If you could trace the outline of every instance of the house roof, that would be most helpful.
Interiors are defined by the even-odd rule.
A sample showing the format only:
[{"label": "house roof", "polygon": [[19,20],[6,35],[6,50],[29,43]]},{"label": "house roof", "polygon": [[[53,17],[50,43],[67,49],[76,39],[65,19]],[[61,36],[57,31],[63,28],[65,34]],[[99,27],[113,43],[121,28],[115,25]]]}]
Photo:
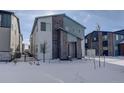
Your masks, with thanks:
[{"label": "house roof", "polygon": [[122,35],[124,35],[124,30],[121,30],[117,31],[113,31],[115,32],[109,31],[94,31],[90,33],[85,36],[86,37],[90,34],[94,33],[95,32],[104,32],[117,34]]},{"label": "house roof", "polygon": [[74,22],[81,26],[85,29],[87,28],[81,24],[73,19],[69,17],[65,14],[55,14],[53,15],[41,16],[35,18],[35,19],[32,30],[31,35],[33,32],[38,19],[48,17],[50,17],[53,16],[51,17],[56,16],[63,16],[68,18]]},{"label": "house roof", "polygon": [[120,44],[124,44],[124,40],[120,42]]},{"label": "house roof", "polygon": [[114,32],[108,31],[92,31],[92,32],[87,34],[85,37],[87,37],[89,35],[94,33],[95,32],[99,32],[97,33],[102,32],[112,33]]},{"label": "house roof", "polygon": [[85,27],[81,24],[75,20],[68,16],[64,13],[63,14],[59,14],[49,15],[36,17],[36,18],[40,19],[39,18],[47,17],[56,16],[63,16],[68,18],[74,22],[82,26],[82,27],[87,28]]},{"label": "house roof", "polygon": [[120,34],[124,35],[124,29],[116,31],[114,33]]},{"label": "house roof", "polygon": [[10,14],[14,14],[14,12],[7,11],[3,10],[0,10],[0,13],[5,13]]},{"label": "house roof", "polygon": [[15,13],[10,11],[0,10],[0,13],[4,13],[12,15],[16,17],[17,19],[19,30],[20,35],[21,34],[20,27],[19,19],[15,14]]}]

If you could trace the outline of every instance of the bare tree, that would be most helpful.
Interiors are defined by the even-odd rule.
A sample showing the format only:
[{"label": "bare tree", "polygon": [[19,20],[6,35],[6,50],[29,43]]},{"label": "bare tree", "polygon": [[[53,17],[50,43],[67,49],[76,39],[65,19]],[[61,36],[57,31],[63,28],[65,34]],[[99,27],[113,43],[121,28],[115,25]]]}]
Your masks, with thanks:
[{"label": "bare tree", "polygon": [[105,53],[104,55],[104,68],[105,66]]},{"label": "bare tree", "polygon": [[100,60],[101,52],[99,47],[99,67],[101,67],[101,63]]},{"label": "bare tree", "polygon": [[100,31],[101,29],[100,25],[98,24],[97,23],[96,30],[96,31]]},{"label": "bare tree", "polygon": [[45,57],[47,56],[45,56],[47,52],[47,42],[45,40],[43,44],[41,44],[41,53],[43,53],[43,61],[44,63],[46,58]]}]

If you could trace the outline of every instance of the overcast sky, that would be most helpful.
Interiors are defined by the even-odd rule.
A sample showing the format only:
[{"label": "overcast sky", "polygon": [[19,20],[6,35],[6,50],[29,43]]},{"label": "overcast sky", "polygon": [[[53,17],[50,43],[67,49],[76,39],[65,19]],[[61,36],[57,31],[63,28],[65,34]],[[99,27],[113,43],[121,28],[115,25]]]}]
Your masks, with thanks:
[{"label": "overcast sky", "polygon": [[107,11],[107,10],[105,11],[101,10],[103,11],[97,10],[98,11],[89,10],[91,11],[79,10],[81,11],[75,10],[76,11],[72,10],[73,11],[67,10],[66,11],[62,10],[64,11],[60,10],[62,11],[56,10],[55,11],[49,10],[51,11],[44,10],[40,11],[42,10],[27,10],[21,11],[23,10],[16,10],[18,11],[14,11],[17,16],[18,18],[19,16],[20,22],[21,32],[22,32],[24,40],[24,43],[29,44],[29,39],[35,17],[47,15],[56,14],[64,13],[68,16],[72,18],[86,27],[85,34],[87,34],[91,32],[96,29],[97,24],[99,24],[101,28],[101,30],[108,31],[114,31],[122,29],[124,29],[124,11],[118,11],[120,10],[112,11]]}]

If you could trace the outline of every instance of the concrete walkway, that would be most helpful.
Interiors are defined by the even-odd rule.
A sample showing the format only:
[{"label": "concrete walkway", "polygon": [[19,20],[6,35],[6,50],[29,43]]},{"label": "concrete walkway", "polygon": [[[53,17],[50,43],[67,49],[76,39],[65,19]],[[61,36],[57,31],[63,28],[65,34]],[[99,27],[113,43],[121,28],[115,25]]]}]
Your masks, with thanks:
[{"label": "concrete walkway", "polygon": [[19,62],[26,62],[35,61],[36,61],[35,58],[27,56],[26,57],[26,61],[25,60],[24,56],[25,57],[23,54],[21,57],[22,58],[19,58],[15,59]]}]

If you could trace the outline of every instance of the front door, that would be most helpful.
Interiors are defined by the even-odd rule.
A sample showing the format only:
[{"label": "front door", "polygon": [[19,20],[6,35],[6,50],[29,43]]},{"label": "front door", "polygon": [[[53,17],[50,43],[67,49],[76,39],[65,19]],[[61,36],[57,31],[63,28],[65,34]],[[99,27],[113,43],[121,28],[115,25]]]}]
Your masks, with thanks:
[{"label": "front door", "polygon": [[71,58],[76,58],[77,54],[76,46],[76,42],[70,42],[69,45],[69,56],[73,57]]}]

